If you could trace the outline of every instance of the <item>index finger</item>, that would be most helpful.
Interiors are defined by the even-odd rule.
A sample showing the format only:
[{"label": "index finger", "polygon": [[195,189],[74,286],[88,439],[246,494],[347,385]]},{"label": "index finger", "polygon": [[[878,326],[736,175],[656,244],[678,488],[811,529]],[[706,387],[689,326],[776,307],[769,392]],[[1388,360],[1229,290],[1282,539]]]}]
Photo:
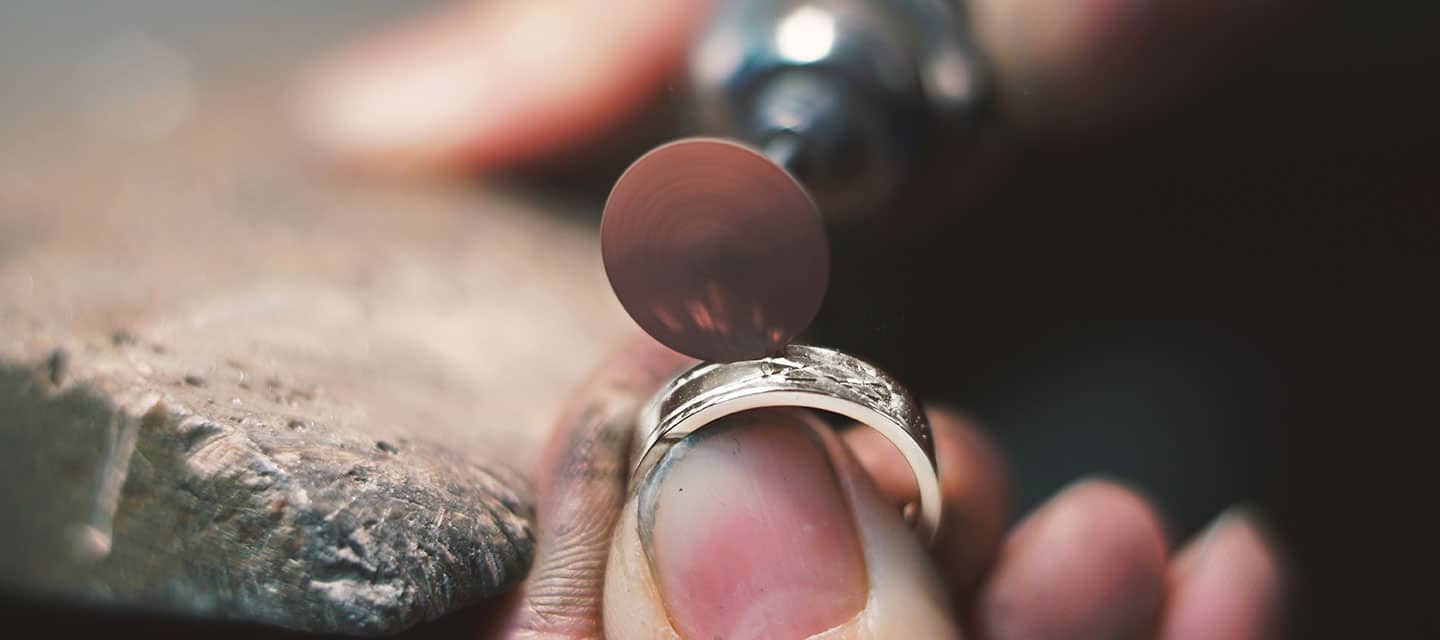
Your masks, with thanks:
[{"label": "index finger", "polygon": [[484,169],[529,158],[570,145],[611,124],[652,95],[680,62],[694,27],[711,0],[572,0],[537,2],[484,2],[471,0],[378,36],[326,64],[312,77],[301,106],[302,128],[322,151],[345,164],[387,173],[447,172]]},{"label": "index finger", "polygon": [[627,493],[629,448],[637,412],[644,401],[664,379],[690,361],[646,338],[636,338],[622,347],[580,388],[561,417],[541,457],[537,480],[537,549],[532,570],[504,615],[501,638],[538,634],[562,638],[593,638],[601,636],[601,593],[611,532]]}]

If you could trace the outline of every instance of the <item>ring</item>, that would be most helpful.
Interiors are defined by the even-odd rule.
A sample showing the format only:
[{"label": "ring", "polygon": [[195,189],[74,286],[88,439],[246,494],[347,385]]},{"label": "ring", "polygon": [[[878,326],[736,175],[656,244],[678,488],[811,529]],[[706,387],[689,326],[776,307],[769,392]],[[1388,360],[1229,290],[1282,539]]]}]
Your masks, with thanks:
[{"label": "ring", "polygon": [[637,480],[649,473],[674,443],[725,416],[762,407],[804,407],[844,415],[879,431],[897,448],[910,466],[919,490],[919,505],[907,505],[906,515],[922,540],[931,540],[941,521],[941,496],[930,425],[912,396],[890,375],[868,363],[833,349],[791,344],[777,354],[763,358],[725,363],[703,363],[683,372],[664,385],[640,411],[636,425],[638,449],[632,478]]}]

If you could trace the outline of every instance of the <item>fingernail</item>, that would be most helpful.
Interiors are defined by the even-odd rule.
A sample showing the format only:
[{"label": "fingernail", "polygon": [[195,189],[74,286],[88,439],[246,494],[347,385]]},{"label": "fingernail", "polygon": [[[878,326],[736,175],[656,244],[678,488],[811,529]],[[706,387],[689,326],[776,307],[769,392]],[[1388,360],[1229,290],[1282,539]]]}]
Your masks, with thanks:
[{"label": "fingernail", "polygon": [[1228,529],[1232,523],[1245,521],[1249,519],[1248,510],[1239,506],[1232,506],[1219,514],[1202,530],[1196,534],[1194,540],[1176,559],[1173,565],[1175,573],[1183,575],[1189,573],[1207,556],[1217,537]]},{"label": "fingernail", "polygon": [[640,490],[640,536],[666,608],[677,631],[685,638],[747,639],[810,636],[846,623],[864,608],[868,592],[866,568],[855,521],[823,443],[804,413],[768,411],[742,414],[712,425],[676,446]]}]

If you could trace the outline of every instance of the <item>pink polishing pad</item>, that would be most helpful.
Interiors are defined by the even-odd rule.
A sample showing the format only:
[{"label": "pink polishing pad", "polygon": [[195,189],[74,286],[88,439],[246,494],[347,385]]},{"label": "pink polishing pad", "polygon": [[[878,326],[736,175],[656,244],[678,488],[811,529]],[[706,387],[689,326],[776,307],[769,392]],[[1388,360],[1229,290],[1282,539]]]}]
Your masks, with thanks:
[{"label": "pink polishing pad", "polygon": [[639,158],[620,178],[607,200],[600,231],[605,269],[617,297],[632,318],[655,339],[678,352],[707,361],[724,362],[757,358],[776,352],[809,326],[822,304],[829,277],[829,252],[825,229],[815,203],[795,177],[757,151],[740,144],[719,139],[697,138],[668,143]]}]

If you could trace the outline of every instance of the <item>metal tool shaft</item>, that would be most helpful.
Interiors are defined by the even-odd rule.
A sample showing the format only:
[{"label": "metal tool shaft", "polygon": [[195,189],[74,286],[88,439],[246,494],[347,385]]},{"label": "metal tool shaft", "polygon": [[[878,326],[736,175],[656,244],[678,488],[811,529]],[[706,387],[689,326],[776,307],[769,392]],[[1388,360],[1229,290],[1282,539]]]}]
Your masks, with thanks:
[{"label": "metal tool shaft", "polygon": [[690,81],[701,133],[732,137],[757,147],[801,180],[817,201],[828,220],[837,221],[871,213],[905,187],[917,164],[926,158],[954,132],[970,127],[983,97],[983,66],[960,11],[949,0],[732,0],[723,4],[694,48],[690,62]]}]

